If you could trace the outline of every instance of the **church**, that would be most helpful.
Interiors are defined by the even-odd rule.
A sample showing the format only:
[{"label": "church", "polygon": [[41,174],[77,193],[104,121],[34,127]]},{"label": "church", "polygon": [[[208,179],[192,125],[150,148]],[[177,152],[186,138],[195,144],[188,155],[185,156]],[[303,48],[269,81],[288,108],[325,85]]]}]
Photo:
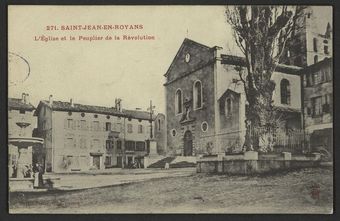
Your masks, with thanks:
[{"label": "church", "polygon": [[[245,62],[244,58],[228,55],[221,53],[222,48],[217,46],[210,47],[186,38],[184,40],[170,66],[165,74],[166,80],[164,84],[166,96],[167,146],[168,154],[187,156],[194,156],[208,152],[215,153],[221,153],[228,152],[231,147],[235,151],[241,150],[244,140],[246,128],[245,117],[246,100],[242,83],[236,84],[234,79],[238,78],[238,68],[244,66]],[[301,130],[301,79],[297,73],[301,68],[296,66],[278,65],[272,77],[276,84],[273,96],[274,105],[282,114],[284,120],[282,131],[284,133],[290,130]]]}]

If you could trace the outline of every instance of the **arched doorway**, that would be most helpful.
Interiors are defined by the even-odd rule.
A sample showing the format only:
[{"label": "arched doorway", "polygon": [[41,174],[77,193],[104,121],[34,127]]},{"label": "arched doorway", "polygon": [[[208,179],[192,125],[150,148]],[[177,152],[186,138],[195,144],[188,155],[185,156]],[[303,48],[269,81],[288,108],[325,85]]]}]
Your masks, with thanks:
[{"label": "arched doorway", "polygon": [[190,132],[189,130],[185,132],[184,137],[184,156],[192,156],[193,144],[192,139],[192,135],[191,130]]}]

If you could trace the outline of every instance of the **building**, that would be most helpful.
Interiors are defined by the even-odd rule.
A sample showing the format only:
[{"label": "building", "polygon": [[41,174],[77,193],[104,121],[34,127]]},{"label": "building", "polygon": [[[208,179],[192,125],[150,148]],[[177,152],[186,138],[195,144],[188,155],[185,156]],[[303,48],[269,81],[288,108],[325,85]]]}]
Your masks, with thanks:
[{"label": "building", "polygon": [[89,105],[77,104],[70,100],[70,102],[54,101],[51,95],[49,100],[40,101],[36,113],[38,117],[38,134],[45,139],[44,148],[46,152],[46,171],[60,172],[81,171],[93,169],[101,169],[115,167],[126,167],[130,166],[136,161],[140,167],[143,165],[143,160],[144,156],[148,155],[148,142],[150,139],[150,122],[154,123],[154,118],[150,120],[150,114],[144,111],[130,110],[123,110],[121,104],[121,99],[116,99],[114,107],[105,107]]},{"label": "building", "polygon": [[[8,147],[8,154],[9,177],[23,177],[22,170],[24,170],[26,166],[33,165],[38,162],[36,158],[33,157],[33,153],[39,151],[41,143],[38,139],[34,139],[32,136],[37,124],[37,119],[34,115],[35,108],[29,101],[29,94],[23,93],[21,98],[8,98],[8,138],[9,142]],[[20,172],[17,174],[18,170]]]},{"label": "building", "polygon": [[[284,52],[281,58],[281,63],[303,67],[311,65],[328,57],[332,57],[332,39],[332,28],[329,22],[326,27],[321,27],[318,24],[318,20],[313,12],[313,8],[310,6],[300,6],[305,7],[303,10],[303,16],[299,17],[296,23],[296,27],[291,33],[290,39],[287,40]],[[284,32],[280,34],[284,34]]]},{"label": "building", "polygon": [[[244,141],[245,131],[245,115],[246,101],[244,92],[241,84],[236,84],[234,79],[239,77],[237,69],[245,65],[244,59],[239,57],[221,54],[221,47],[209,47],[196,42],[189,39],[185,39],[179,49],[168,70],[164,76],[166,77],[165,88],[166,95],[167,143],[168,152],[177,155],[190,156],[205,153],[209,148],[214,153],[224,152],[231,148],[236,150],[240,150]],[[301,85],[300,76],[295,73],[301,68],[295,66],[279,65],[271,78],[276,82],[276,87],[273,95],[274,105],[282,114],[283,118],[283,128],[281,128],[284,133],[290,130],[301,130]]]},{"label": "building", "polygon": [[326,148],[328,152],[333,152],[333,80],[333,58],[327,58],[319,62],[309,66],[300,71],[303,81],[303,120],[307,140],[309,140],[309,148],[312,150],[317,150],[321,148]]}]

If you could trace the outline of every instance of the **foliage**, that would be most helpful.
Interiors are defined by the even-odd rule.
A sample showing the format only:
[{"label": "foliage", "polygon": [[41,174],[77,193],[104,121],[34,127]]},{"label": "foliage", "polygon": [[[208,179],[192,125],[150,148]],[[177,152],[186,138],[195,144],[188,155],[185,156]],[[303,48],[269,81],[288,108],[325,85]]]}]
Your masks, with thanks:
[{"label": "foliage", "polygon": [[213,149],[213,143],[212,142],[208,142],[206,145],[206,150],[208,154],[208,155],[212,155]]},{"label": "foliage", "polygon": [[234,153],[241,149],[241,141],[239,137],[236,137],[238,138],[231,140],[233,139],[229,140],[229,141],[225,149],[225,152],[228,153]]},{"label": "foliage", "polygon": [[[244,147],[245,150],[253,150],[253,147],[259,148],[259,139],[266,140],[266,142],[262,142],[263,148],[270,149],[272,148],[268,133],[275,133],[278,126],[276,123],[277,114],[273,107],[272,95],[275,88],[275,82],[271,80],[272,75],[284,50],[286,43],[292,32],[297,26],[298,19],[303,15],[304,7],[300,6],[262,6],[258,5],[254,6],[233,6],[227,7],[226,12],[227,22],[232,26],[234,40],[244,55],[245,57],[245,67],[235,67],[239,74],[239,78],[236,82],[241,82],[243,85],[247,102],[246,109],[246,133]],[[251,136],[251,128],[266,127],[267,129],[263,134],[256,138]]]}]

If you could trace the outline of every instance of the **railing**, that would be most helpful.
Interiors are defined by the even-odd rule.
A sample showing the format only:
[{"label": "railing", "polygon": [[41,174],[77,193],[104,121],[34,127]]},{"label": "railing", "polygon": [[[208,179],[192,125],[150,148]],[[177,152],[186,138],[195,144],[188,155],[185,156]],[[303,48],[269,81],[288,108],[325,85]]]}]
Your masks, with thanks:
[{"label": "railing", "polygon": [[255,128],[257,129],[253,129],[250,131],[251,137],[255,140],[259,140],[258,145],[259,146],[267,145],[270,142],[272,142],[274,152],[281,152],[285,151],[292,152],[302,152],[305,141],[305,136],[303,130],[296,129],[292,130],[285,131],[279,130],[272,132],[266,128]]}]

